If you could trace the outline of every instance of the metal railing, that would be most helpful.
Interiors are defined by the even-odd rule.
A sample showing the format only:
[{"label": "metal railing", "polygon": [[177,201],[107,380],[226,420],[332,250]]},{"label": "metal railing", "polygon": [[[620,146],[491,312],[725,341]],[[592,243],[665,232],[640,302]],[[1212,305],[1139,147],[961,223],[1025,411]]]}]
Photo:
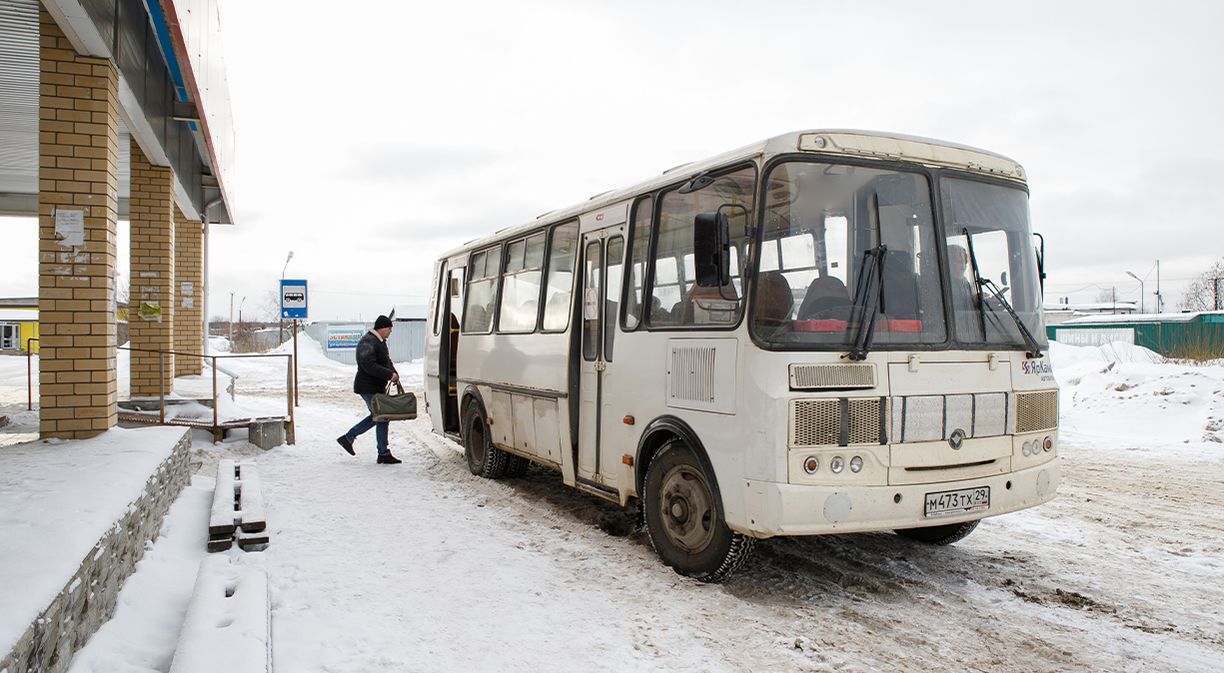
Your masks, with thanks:
[{"label": "metal railing", "polygon": [[[158,355],[158,420],[159,424],[166,424],[166,399],[165,395],[167,386],[166,355],[170,355],[210,360],[211,377],[212,427],[215,431],[222,423],[219,413],[217,371],[217,361],[225,359],[254,358],[286,358],[286,403],[287,441],[291,444],[295,444],[295,424],[294,411],[296,395],[296,387],[294,373],[294,356],[287,354],[204,354],[180,351],[117,347],[116,350],[124,350],[135,353],[154,353]],[[34,355],[29,347],[30,342],[40,341],[38,338],[30,338],[27,342],[27,371],[28,409],[33,411],[32,359]],[[168,380],[174,381],[172,372]]]},{"label": "metal railing", "polygon": [[135,353],[156,353],[159,357],[159,423],[165,424],[166,406],[165,402],[166,380],[165,355],[170,355],[205,359],[210,361],[211,377],[211,396],[213,416],[212,426],[214,430],[222,425],[219,415],[217,372],[217,360],[249,358],[253,359],[286,358],[286,399],[287,441],[291,444],[295,444],[295,433],[294,404],[296,395],[294,375],[294,356],[287,354],[264,353],[211,355],[180,351],[117,347],[117,350],[124,350]]},{"label": "metal railing", "polygon": [[31,342],[39,342],[39,338],[35,337],[31,337],[26,341],[27,368],[28,409],[28,411],[33,411],[32,367],[32,363],[33,351],[31,347]]}]

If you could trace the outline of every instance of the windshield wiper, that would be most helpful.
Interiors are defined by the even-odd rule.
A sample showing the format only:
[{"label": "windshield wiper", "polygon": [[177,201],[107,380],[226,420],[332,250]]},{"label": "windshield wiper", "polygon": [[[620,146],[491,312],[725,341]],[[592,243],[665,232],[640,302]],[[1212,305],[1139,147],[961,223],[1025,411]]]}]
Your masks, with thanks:
[{"label": "windshield wiper", "polygon": [[850,360],[860,361],[865,359],[874,340],[874,327],[878,313],[883,311],[883,263],[887,247],[882,242],[878,194],[872,193],[870,202],[873,232],[878,243],[876,248],[865,250],[858,278],[852,307],[851,320],[857,314],[859,319],[857,332],[848,355]]},{"label": "windshield wiper", "polygon": [[987,288],[1014,322],[1022,336],[1029,351],[1026,355],[1030,358],[1038,358],[1042,357],[1040,346],[1025,324],[994,282],[988,278],[981,277],[974,249],[972,234],[965,227],[962,232],[966,238],[968,255],[977,292],[977,298],[983,338],[986,339],[985,316],[987,310],[991,311],[992,319],[997,323],[997,310],[986,301],[981,288]]},{"label": "windshield wiper", "polygon": [[858,329],[848,356],[850,360],[860,361],[865,359],[874,340],[874,328],[876,319],[882,308],[883,264],[887,246],[881,244],[873,249],[865,250],[856,289],[851,316],[859,315]]}]

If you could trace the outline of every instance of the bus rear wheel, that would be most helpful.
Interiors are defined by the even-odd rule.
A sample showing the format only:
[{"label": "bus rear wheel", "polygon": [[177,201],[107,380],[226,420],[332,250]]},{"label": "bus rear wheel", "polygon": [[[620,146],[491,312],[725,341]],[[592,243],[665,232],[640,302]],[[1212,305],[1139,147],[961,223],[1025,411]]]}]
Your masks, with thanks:
[{"label": "bus rear wheel", "polygon": [[464,426],[465,430],[464,439],[465,456],[470,472],[475,475],[491,479],[498,479],[505,475],[508,454],[492,445],[485,416],[478,404],[472,403],[466,408]]},{"label": "bus rear wheel", "polygon": [[706,582],[719,582],[725,580],[743,565],[749,556],[754,539],[732,531],[725,524],[709,478],[698,462],[691,448],[681,441],[673,440],[664,446],[648,466],[644,484],[644,509],[646,528],[653,547],[664,563],[679,573]]},{"label": "bus rear wheel", "polygon": [[935,526],[917,528],[899,529],[895,531],[898,535],[921,542],[933,545],[949,545],[959,541],[969,535],[979,525],[979,520]]}]

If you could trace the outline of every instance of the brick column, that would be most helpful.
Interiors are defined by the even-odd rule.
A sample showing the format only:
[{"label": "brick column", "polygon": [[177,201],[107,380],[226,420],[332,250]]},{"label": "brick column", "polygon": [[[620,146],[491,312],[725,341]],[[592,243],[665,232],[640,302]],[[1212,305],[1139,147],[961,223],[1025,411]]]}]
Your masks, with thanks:
[{"label": "brick column", "polygon": [[[135,349],[173,351],[175,233],[172,173],[171,168],[152,165],[133,137],[131,142],[130,195],[130,264],[129,323],[131,348],[130,377],[132,398],[156,397],[163,391],[167,394],[172,393],[175,368],[174,355],[139,352]],[[159,371],[164,377],[159,385]]]},{"label": "brick column", "polygon": [[118,123],[117,69],[107,60],[78,55],[48,12],[40,9],[39,187],[40,429],[41,437],[76,438],[90,437],[116,425],[117,394],[114,299],[114,277],[116,250]]},{"label": "brick column", "polygon": [[[173,330],[175,350],[183,352],[202,353],[203,331],[203,306],[204,300],[202,282],[203,225],[201,221],[188,219],[179,209],[175,208],[175,306],[173,320]],[[202,359],[178,356],[175,361],[175,376],[202,374]]]}]

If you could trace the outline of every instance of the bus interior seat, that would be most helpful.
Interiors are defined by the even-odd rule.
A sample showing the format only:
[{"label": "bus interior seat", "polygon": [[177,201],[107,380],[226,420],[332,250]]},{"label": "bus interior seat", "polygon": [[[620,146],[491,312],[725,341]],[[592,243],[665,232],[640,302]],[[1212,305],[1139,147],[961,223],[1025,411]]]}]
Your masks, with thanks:
[{"label": "bus interior seat", "polygon": [[883,270],[883,295],[885,312],[891,317],[905,319],[918,319],[920,315],[920,302],[918,292],[918,279],[914,269],[914,259],[910,252],[905,250],[889,250],[886,254]]},{"label": "bus interior seat", "polygon": [[849,309],[852,303],[849,293],[844,283],[839,279],[833,276],[822,276],[816,278],[810,283],[797,315],[798,320],[808,320],[818,318],[849,319]]},{"label": "bus interior seat", "polygon": [[761,322],[779,324],[789,320],[794,306],[794,297],[788,281],[780,271],[770,271],[761,274],[757,295],[756,319]]}]

